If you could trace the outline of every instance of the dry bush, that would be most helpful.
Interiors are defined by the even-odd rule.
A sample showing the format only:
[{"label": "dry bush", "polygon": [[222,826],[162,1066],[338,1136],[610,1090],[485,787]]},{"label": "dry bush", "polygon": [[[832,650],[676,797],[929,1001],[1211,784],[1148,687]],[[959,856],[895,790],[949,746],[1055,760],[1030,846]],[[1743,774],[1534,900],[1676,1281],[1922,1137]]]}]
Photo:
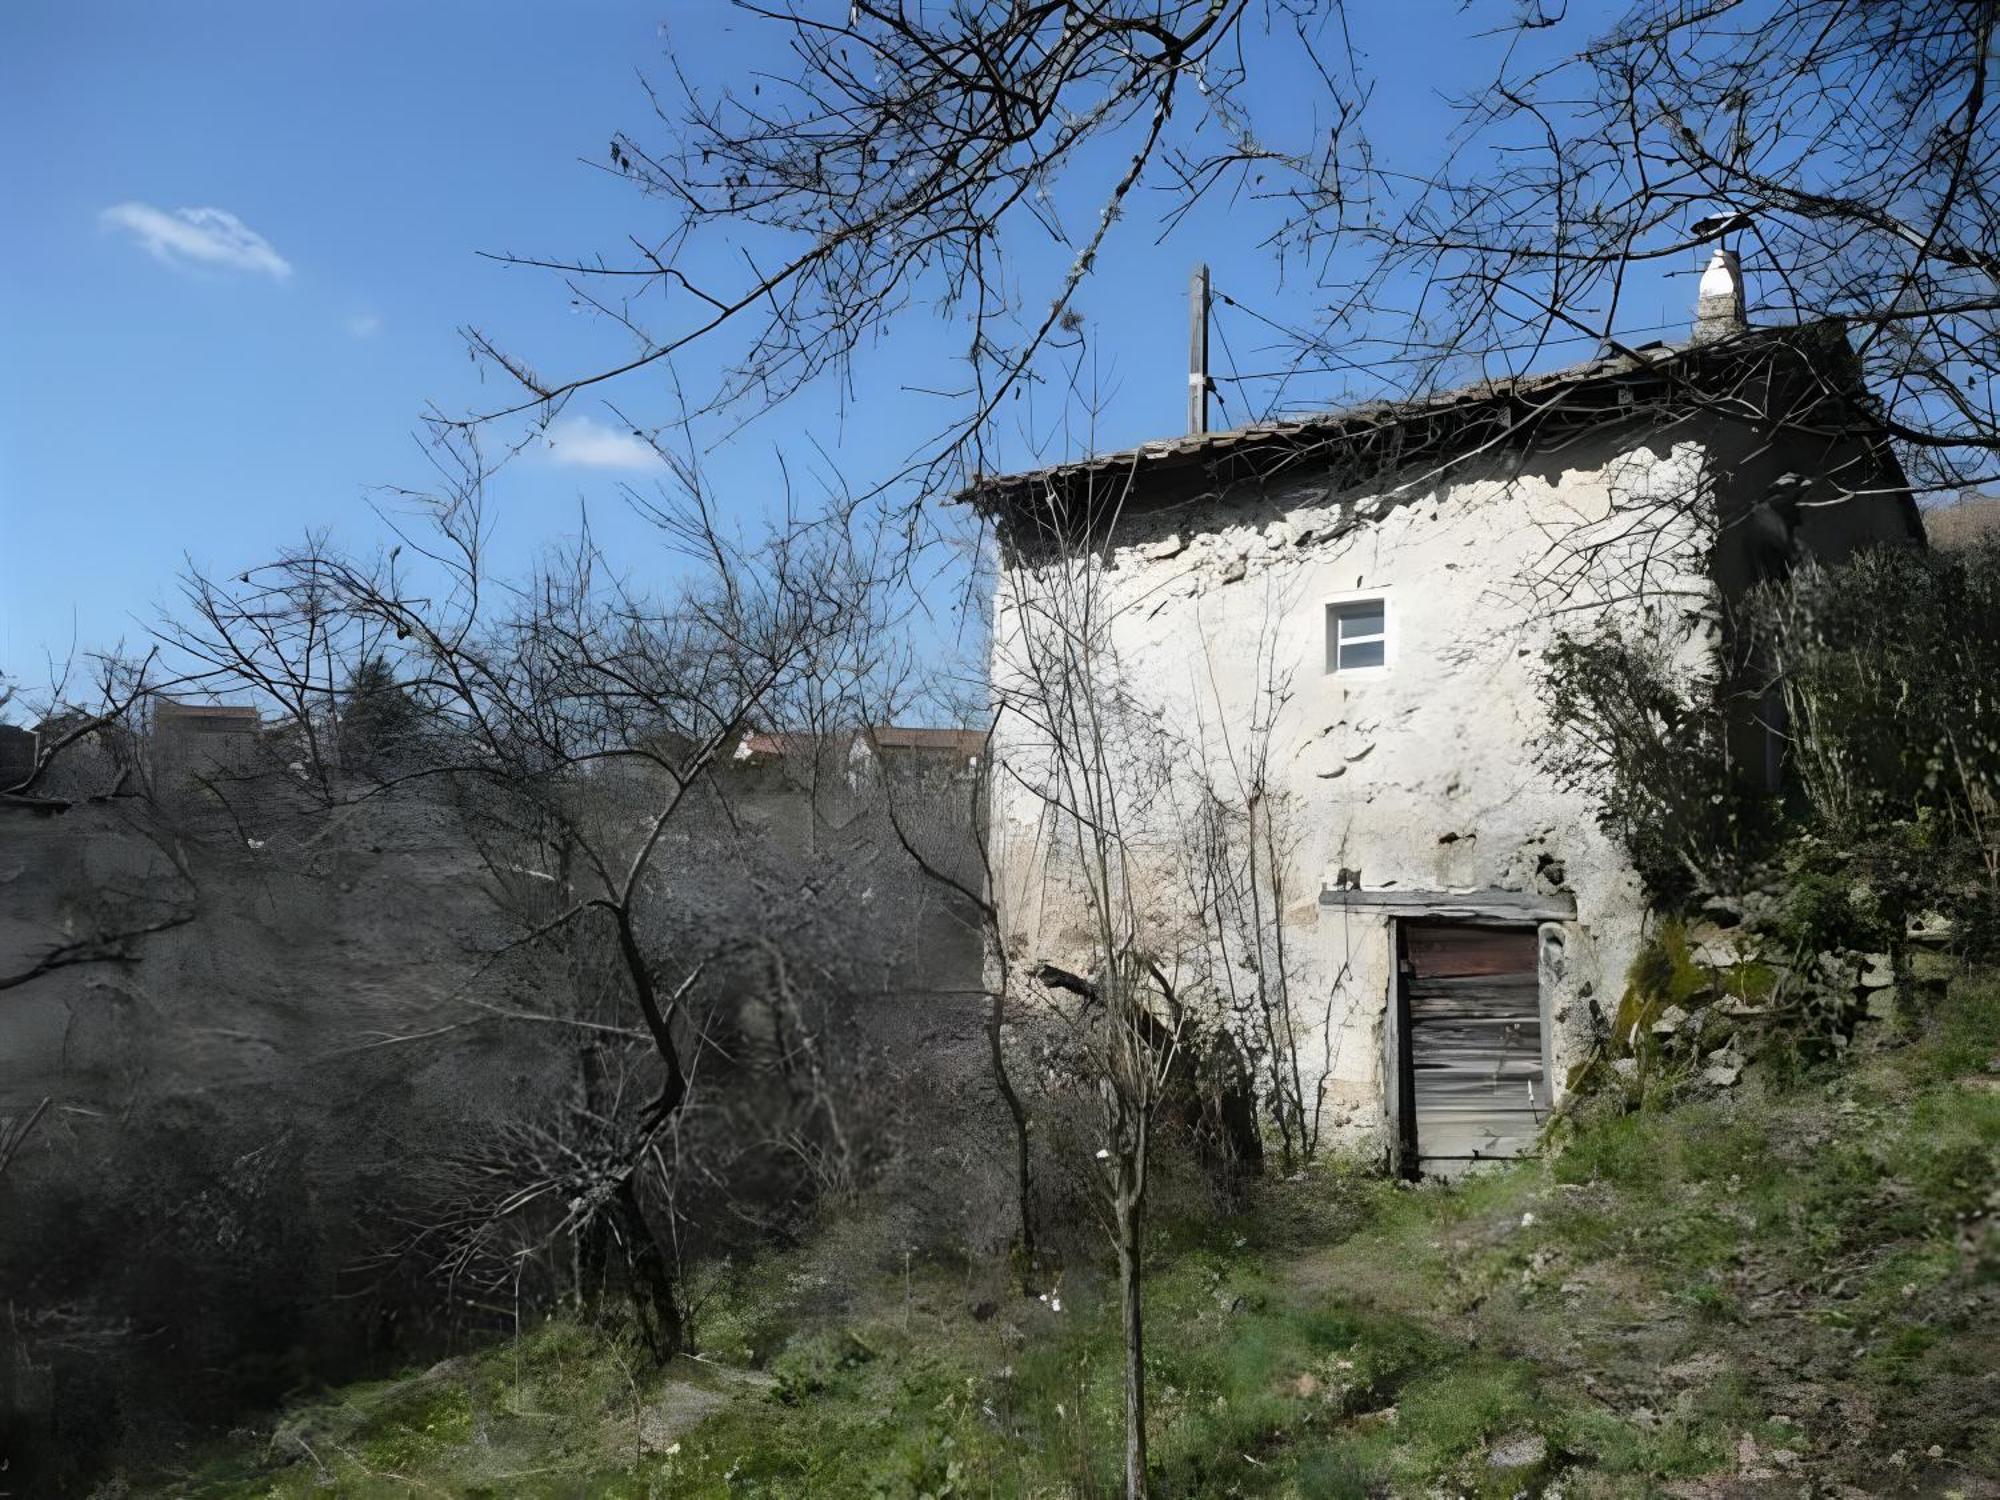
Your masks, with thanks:
[{"label": "dry bush", "polygon": [[1926,535],[1934,549],[1961,550],[1985,543],[2000,542],[2000,497],[1968,492],[1950,504],[1926,509],[1922,513]]}]

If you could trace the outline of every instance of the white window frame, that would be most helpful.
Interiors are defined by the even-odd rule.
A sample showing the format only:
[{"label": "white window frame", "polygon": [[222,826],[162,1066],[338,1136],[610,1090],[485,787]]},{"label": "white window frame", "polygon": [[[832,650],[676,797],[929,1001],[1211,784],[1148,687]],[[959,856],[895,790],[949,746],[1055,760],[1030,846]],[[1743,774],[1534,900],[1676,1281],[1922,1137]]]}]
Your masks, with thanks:
[{"label": "white window frame", "polygon": [[[1388,676],[1395,664],[1397,653],[1397,635],[1396,612],[1390,592],[1384,588],[1348,590],[1326,597],[1322,600],[1324,675],[1345,682],[1377,679]],[[1338,663],[1339,623],[1343,607],[1364,604],[1381,604],[1383,623],[1382,633],[1383,661],[1379,666],[1341,668]],[[1350,643],[1364,643],[1376,637],[1366,636],[1351,639]]]}]

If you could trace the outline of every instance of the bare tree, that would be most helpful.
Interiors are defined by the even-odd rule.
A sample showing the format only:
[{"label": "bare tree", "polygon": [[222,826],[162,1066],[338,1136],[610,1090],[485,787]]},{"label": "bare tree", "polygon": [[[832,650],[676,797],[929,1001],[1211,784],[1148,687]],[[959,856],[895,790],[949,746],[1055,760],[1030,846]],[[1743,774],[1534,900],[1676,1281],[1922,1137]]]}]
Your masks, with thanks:
[{"label": "bare tree", "polygon": [[[1625,349],[1657,291],[1660,266],[1686,265],[1698,245],[1740,247],[1767,316],[1799,323],[1834,317],[1848,326],[1879,415],[1922,483],[1953,489],[1991,473],[2000,438],[1995,420],[2000,182],[1989,78],[2000,11],[1990,0],[1717,0],[1697,6],[1642,0],[1606,29],[1589,19],[1539,20],[1539,37],[1512,52],[1505,77],[1464,106],[1462,140],[1377,237],[1382,257],[1337,335],[1360,333],[1397,278],[1414,278],[1429,313],[1420,330],[1431,355],[1472,359],[1506,350],[1516,367],[1549,341],[1592,335]],[[1740,385],[1688,393],[1718,406],[1755,398]],[[1369,348],[1411,354],[1411,340],[1396,350],[1378,327]]]},{"label": "bare tree", "polygon": [[1000,774],[1042,807],[1052,845],[1046,866],[1088,936],[1083,974],[1043,960],[1030,973],[1072,1042],[1073,1065],[1098,1097],[1109,1229],[1118,1264],[1124,1352],[1125,1490],[1135,1500],[1147,1493],[1143,1252],[1156,1120],[1191,1027],[1172,969],[1176,956],[1149,897],[1154,875],[1140,846],[1147,819],[1137,810],[1161,791],[1147,780],[1148,759],[1131,751],[1135,736],[1144,733],[1112,642],[1114,610],[1100,579],[1102,564],[1092,545],[1108,518],[1094,514],[1054,520],[1037,568],[1016,570],[996,621],[995,697],[1003,730]]},{"label": "bare tree", "polygon": [[[1823,421],[1844,420],[1835,396],[1865,385],[1921,482],[1951,489],[1989,475],[1995,452],[1996,177],[1991,71],[1994,0],[1634,0],[1622,13],[1526,5],[1491,38],[1499,74],[1458,101],[1458,125],[1431,155],[1407,144],[1378,162],[1362,129],[1371,92],[1340,10],[1271,0],[982,0],[952,7],[746,8],[786,61],[745,85],[693,83],[675,68],[652,89],[653,126],[614,136],[606,169],[635,183],[656,215],[622,258],[501,256],[560,273],[576,298],[637,342],[630,356],[571,375],[545,376],[490,334],[468,330],[473,349],[510,374],[520,399],[468,420],[514,412],[549,417],[568,399],[708,342],[728,372],[696,412],[755,412],[822,376],[845,379],[853,354],[914,302],[933,301],[964,326],[965,375],[921,382],[947,396],[937,430],[904,469],[934,490],[992,470],[1001,404],[1036,382],[1039,358],[1072,341],[1070,315],[1118,220],[1145,201],[1169,232],[1210,195],[1232,194],[1255,206],[1260,244],[1314,291],[1313,311],[1262,317],[1281,350],[1269,399],[1305,377],[1335,396],[1413,395],[1472,376],[1517,376],[1580,344],[1630,354],[1648,338],[1664,271],[1693,271],[1713,244],[1741,250],[1766,316],[1799,323],[1838,318],[1852,331],[1860,372],[1835,372]],[[765,248],[726,284],[699,277],[699,247],[749,228]],[[1017,293],[1015,252],[1027,236],[1051,237],[1071,253],[1048,285]],[[1755,381],[1740,370],[1682,392],[1687,403],[1755,415]]]},{"label": "bare tree", "polygon": [[[1361,89],[1332,13],[1279,0],[986,0],[943,8],[859,2],[843,10],[746,4],[781,64],[739,84],[710,88],[678,70],[649,88],[653,127],[614,135],[607,169],[635,184],[656,217],[619,258],[509,254],[497,258],[559,273],[575,301],[600,313],[636,347],[621,359],[577,373],[550,377],[487,331],[466,329],[471,350],[507,374],[519,397],[466,418],[474,424],[521,413],[547,420],[578,392],[602,391],[697,344],[713,344],[727,373],[695,411],[761,411],[824,375],[846,382],[852,357],[914,304],[931,303],[963,327],[966,374],[944,380],[943,415],[901,472],[926,493],[957,486],[992,468],[994,419],[1034,383],[1041,355],[1074,344],[1073,304],[1130,204],[1163,193],[1169,225],[1208,193],[1242,187],[1274,159],[1333,194],[1352,172]],[[1252,16],[1296,39],[1322,67],[1333,106],[1311,144],[1277,151],[1252,132],[1246,34]],[[1025,290],[1005,268],[1009,236],[1019,233],[1066,246],[1070,258],[1045,285]],[[727,258],[742,274],[719,282],[694,269],[702,246],[755,231],[759,253]],[[869,490],[899,476],[870,475]]]},{"label": "bare tree", "polygon": [[1233,1045],[1236,1030],[1263,1065],[1258,1091],[1278,1136],[1285,1174],[1314,1159],[1319,1147],[1322,1086],[1332,1070],[1332,987],[1328,989],[1315,1029],[1305,1025],[1309,996],[1297,987],[1298,970],[1287,929],[1287,910],[1294,898],[1290,874],[1299,839],[1293,809],[1271,762],[1274,728],[1291,695],[1291,670],[1277,654],[1277,628],[1284,602],[1267,594],[1263,623],[1255,642],[1254,685],[1246,722],[1233,722],[1212,643],[1205,638],[1190,734],[1168,740],[1166,752],[1182,765],[1163,777],[1184,852],[1183,879],[1196,928],[1189,948],[1200,982],[1228,1017],[1216,1030]]},{"label": "bare tree", "polygon": [[[13,989],[74,966],[134,962],[144,950],[141,939],[193,923],[200,910],[200,888],[184,843],[185,827],[163,814],[148,750],[148,711],[155,695],[174,684],[158,669],[157,652],[136,659],[108,651],[86,659],[87,677],[78,671],[75,657],[63,663],[40,698],[40,727],[32,739],[33,755],[0,776],[0,817],[41,819],[60,816],[78,808],[97,808],[119,817],[161,857],[154,879],[99,879],[72,900],[61,934],[37,950],[0,956],[0,990]],[[0,708],[15,697],[14,691],[1,684]]]},{"label": "bare tree", "polygon": [[[748,541],[723,526],[691,470],[680,489],[642,507],[686,575],[677,591],[658,599],[611,575],[587,535],[524,583],[510,586],[486,576],[480,506],[484,471],[468,442],[453,486],[431,503],[428,532],[401,531],[402,545],[378,560],[346,557],[317,540],[229,583],[191,578],[193,617],[167,629],[168,641],[218,676],[233,679],[285,705],[310,752],[314,787],[331,802],[378,796],[387,784],[441,778],[485,792],[478,829],[501,904],[517,925],[510,950],[602,935],[635,1027],[606,1018],[592,998],[604,980],[579,981],[580,1008],[543,1018],[582,1035],[584,1145],[527,1125],[504,1153],[529,1175],[452,1214],[445,1261],[465,1270],[501,1225],[557,1192],[567,1207],[541,1227],[531,1249],[574,1241],[587,1262],[602,1263],[607,1243],[624,1246],[637,1313],[660,1354],[682,1340],[672,1251],[642,1205],[641,1177],[668,1171],[659,1143],[672,1137],[692,1092],[700,1030],[685,1009],[697,982],[726,944],[660,952],[645,915],[676,877],[667,860],[684,849],[672,837],[743,725],[801,674],[838,659],[837,640],[869,616],[871,577],[846,513],[787,523]],[[359,665],[393,664],[393,691],[429,724],[425,753],[390,779],[336,780],[337,713]],[[650,1102],[627,1110],[641,1084],[628,1059],[607,1054],[603,1041],[637,1034],[648,1048]],[[406,546],[429,564],[417,577],[397,563]],[[603,794],[615,774],[621,796]]]},{"label": "bare tree", "polygon": [[965,820],[977,858],[977,871],[967,869],[925,828],[906,794],[892,782],[888,784],[885,810],[897,843],[925,877],[956,896],[977,913],[990,972],[985,990],[986,1008],[984,1031],[991,1077],[1006,1108],[1013,1131],[1015,1193],[1021,1263],[1032,1277],[1039,1253],[1034,1210],[1031,1125],[1026,1103],[1016,1084],[1007,1058],[1006,1033],[1016,975],[1002,920],[994,873],[989,814],[993,793],[993,760],[990,753],[980,755],[976,773],[964,780]]},{"label": "bare tree", "polygon": [[[146,793],[146,769],[139,756],[138,743],[151,697],[176,686],[159,668],[157,651],[136,659],[117,650],[90,654],[80,664],[73,654],[52,671],[50,683],[37,695],[40,727],[34,736],[32,758],[0,772],[0,807],[47,814],[62,813],[80,802],[102,802]],[[0,678],[0,710],[22,701],[18,686]],[[64,788],[52,791],[48,785],[62,771],[68,772]]]}]

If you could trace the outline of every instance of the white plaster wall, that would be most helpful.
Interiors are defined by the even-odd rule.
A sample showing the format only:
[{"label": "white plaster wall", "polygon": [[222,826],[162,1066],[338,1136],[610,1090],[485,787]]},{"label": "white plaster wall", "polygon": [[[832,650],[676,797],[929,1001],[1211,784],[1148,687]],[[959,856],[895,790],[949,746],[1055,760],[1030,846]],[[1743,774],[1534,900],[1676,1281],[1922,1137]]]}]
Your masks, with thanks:
[{"label": "white plaster wall", "polygon": [[[1702,454],[1695,444],[1621,451],[1608,442],[1541,469],[1336,494],[1310,478],[1250,505],[1211,505],[1095,560],[1092,597],[1116,675],[1164,741],[1185,744],[1224,786],[1259,713],[1269,713],[1271,767],[1296,844],[1286,874],[1295,1013],[1310,1030],[1307,1058],[1328,1064],[1322,1096],[1331,1130],[1359,1143],[1381,1127],[1381,1034],[1393,971],[1391,924],[1378,912],[1325,906],[1316,898],[1338,869],[1359,870],[1362,890],[1508,890],[1573,893],[1578,917],[1562,935],[1561,982],[1553,985],[1555,1086],[1587,1042],[1590,999],[1613,1005],[1640,936],[1644,908],[1636,880],[1580,799],[1538,772],[1534,748],[1548,732],[1538,693],[1542,652],[1555,628],[1575,629],[1606,610],[1652,610],[1684,635],[1691,668],[1710,647],[1713,595],[1703,569],[1711,533],[1701,517]],[[1022,664],[1021,601],[1050,595],[1048,569],[1002,567],[995,616],[994,871],[1004,930],[1016,960],[1088,967],[1088,915],[1073,877],[1073,846],[1039,794],[1048,754]],[[1379,677],[1358,680],[1326,673],[1325,601],[1358,591],[1380,591],[1389,599],[1391,663]],[[1170,798],[1135,765],[1124,830],[1146,869],[1148,920],[1170,923],[1178,882]],[[1282,678],[1283,704],[1270,712],[1272,679]],[[1642,559],[1643,589],[1632,588],[1634,559]]]}]

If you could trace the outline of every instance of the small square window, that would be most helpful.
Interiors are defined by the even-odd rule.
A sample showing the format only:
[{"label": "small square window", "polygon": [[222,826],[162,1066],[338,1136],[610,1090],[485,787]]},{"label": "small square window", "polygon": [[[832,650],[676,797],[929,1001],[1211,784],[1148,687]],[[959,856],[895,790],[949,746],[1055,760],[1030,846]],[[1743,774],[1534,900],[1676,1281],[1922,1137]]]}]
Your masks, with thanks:
[{"label": "small square window", "polygon": [[1387,624],[1386,601],[1379,597],[1332,603],[1327,606],[1327,671],[1336,674],[1361,673],[1385,668],[1387,664]]}]

